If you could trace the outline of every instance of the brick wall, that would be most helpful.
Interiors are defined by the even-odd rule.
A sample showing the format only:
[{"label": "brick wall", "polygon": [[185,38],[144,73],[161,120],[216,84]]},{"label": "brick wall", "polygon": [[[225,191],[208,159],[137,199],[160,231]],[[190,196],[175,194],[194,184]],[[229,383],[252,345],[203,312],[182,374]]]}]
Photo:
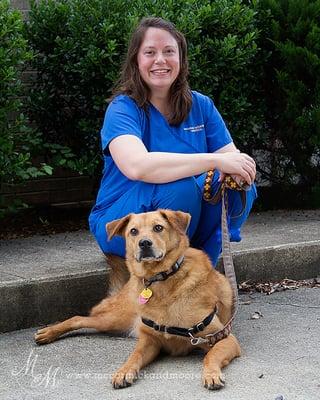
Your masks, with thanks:
[{"label": "brick wall", "polygon": [[15,8],[20,10],[24,16],[24,18],[27,18],[28,14],[28,12],[30,9],[30,7],[29,0],[10,0],[10,1],[12,8]]},{"label": "brick wall", "polygon": [[58,171],[54,176],[31,180],[22,184],[17,184],[13,185],[7,184],[3,184],[0,188],[0,193],[6,204],[10,204],[14,199],[18,198],[30,205],[87,205],[92,204],[95,196],[94,189],[95,183],[94,178],[86,176],[79,176],[66,172],[62,173]]}]

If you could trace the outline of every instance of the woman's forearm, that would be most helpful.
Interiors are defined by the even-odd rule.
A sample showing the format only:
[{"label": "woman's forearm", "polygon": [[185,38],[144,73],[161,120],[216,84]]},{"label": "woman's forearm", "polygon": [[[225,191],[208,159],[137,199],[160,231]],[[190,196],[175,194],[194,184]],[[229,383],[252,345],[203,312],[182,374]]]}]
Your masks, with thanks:
[{"label": "woman's forearm", "polygon": [[216,169],[216,160],[219,155],[211,153],[187,154],[174,153],[156,152],[150,152],[144,155],[143,159],[137,159],[135,168],[134,169],[136,174],[135,179],[150,183],[165,183],[200,174],[211,169]]},{"label": "woman's forearm", "polygon": [[152,183],[165,183],[193,176],[198,175],[211,169],[216,169],[225,174],[238,174],[250,185],[255,178],[255,164],[253,159],[249,156],[238,151],[232,142],[214,153],[203,153],[189,154],[162,152],[148,152],[142,142],[137,138],[131,135],[124,135],[116,138],[109,144],[110,153],[121,172],[131,180],[137,180]]}]

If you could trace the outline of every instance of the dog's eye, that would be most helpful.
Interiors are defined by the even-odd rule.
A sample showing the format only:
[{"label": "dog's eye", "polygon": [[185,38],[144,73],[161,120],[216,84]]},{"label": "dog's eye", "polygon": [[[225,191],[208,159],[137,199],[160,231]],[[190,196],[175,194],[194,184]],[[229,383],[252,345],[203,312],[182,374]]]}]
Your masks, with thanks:
[{"label": "dog's eye", "polygon": [[138,234],[138,230],[136,228],[132,228],[130,231],[130,234],[134,236],[136,236]]},{"label": "dog's eye", "polygon": [[154,226],[153,229],[155,232],[161,232],[163,230],[163,226],[158,224]]}]

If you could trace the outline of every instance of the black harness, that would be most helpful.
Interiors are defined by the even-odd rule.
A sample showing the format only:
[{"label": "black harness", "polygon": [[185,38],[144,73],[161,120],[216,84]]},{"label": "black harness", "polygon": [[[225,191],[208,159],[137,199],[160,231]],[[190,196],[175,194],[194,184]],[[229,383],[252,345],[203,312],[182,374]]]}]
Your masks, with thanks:
[{"label": "black harness", "polygon": [[[194,337],[194,335],[202,331],[210,324],[217,313],[217,307],[215,307],[213,311],[203,320],[190,328],[179,327],[162,325],[158,324],[152,320],[142,317],[142,322],[149,327],[156,331],[170,334],[190,338],[191,344],[196,345],[203,343],[208,343],[212,345],[217,341],[227,336],[231,332],[226,330],[220,338],[215,338],[213,334],[206,335],[206,338],[198,337]],[[179,270],[185,258],[182,255],[174,264],[169,271],[164,271],[159,273],[148,279],[144,279],[143,282],[146,289],[153,283],[159,281],[163,281],[167,279],[174,274]]]},{"label": "black harness", "polygon": [[201,339],[199,338],[194,338],[194,335],[202,331],[210,324],[217,312],[217,307],[215,307],[214,311],[208,315],[205,319],[190,328],[172,327],[170,326],[160,325],[149,319],[142,318],[142,322],[146,325],[152,328],[157,331],[175,335],[186,337],[194,339]]}]

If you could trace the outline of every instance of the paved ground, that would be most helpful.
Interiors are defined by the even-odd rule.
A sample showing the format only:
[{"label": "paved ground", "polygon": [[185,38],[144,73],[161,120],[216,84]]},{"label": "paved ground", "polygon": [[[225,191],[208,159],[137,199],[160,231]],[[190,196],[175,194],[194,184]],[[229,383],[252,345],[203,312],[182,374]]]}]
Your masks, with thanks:
[{"label": "paved ground", "polygon": [[[0,334],[0,400],[71,400],[134,399],[149,398],[165,400],[173,399],[258,400],[295,400],[319,400],[320,392],[320,289],[310,289],[302,288],[274,294],[270,296],[258,294],[241,296],[242,304],[233,329],[243,347],[243,356],[226,368],[226,388],[219,392],[209,392],[200,385],[202,354],[179,358],[163,357],[145,369],[140,380],[130,388],[117,391],[112,389],[110,383],[111,375],[125,360],[134,346],[135,339],[116,338],[86,330],[73,334],[48,346],[38,347],[32,339],[36,328],[17,330],[23,328],[45,324],[79,313],[83,314],[106,294],[108,288],[106,262],[90,234],[86,231],[46,236],[35,236],[30,238],[0,241],[0,332],[12,331]],[[253,214],[243,230],[243,242],[233,244],[234,259],[238,280],[258,280],[290,278],[301,279],[320,276],[320,210],[286,212],[281,211]],[[255,310],[261,312],[263,317],[259,319],[250,319]]]},{"label": "paved ground", "polygon": [[[7,333],[0,335],[0,400],[72,400],[159,399],[163,400],[176,399],[252,400],[279,400],[281,394],[285,400],[318,400],[320,391],[320,354],[319,350],[320,314],[320,289],[309,289],[301,288],[267,296],[259,294],[241,296],[241,302],[251,301],[249,305],[242,304],[233,330],[239,339],[243,350],[243,356],[236,360],[225,369],[226,387],[220,392],[209,392],[200,385],[202,354],[195,354],[187,357],[177,358],[164,357],[146,368],[141,378],[130,388],[119,390],[112,389],[110,382],[111,375],[126,359],[135,344],[135,339],[113,338],[106,335],[84,330],[49,345],[39,347],[32,341],[35,328]],[[261,312],[263,317],[259,319],[250,319],[255,310]]]}]

